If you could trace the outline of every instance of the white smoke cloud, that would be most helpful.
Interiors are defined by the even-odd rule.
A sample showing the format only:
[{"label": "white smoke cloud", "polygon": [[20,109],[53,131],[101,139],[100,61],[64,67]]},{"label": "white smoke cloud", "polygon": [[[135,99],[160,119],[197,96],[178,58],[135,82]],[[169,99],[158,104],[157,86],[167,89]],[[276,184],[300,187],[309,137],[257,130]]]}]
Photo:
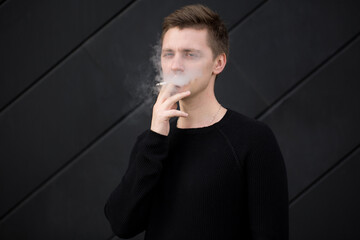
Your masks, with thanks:
[{"label": "white smoke cloud", "polygon": [[[157,44],[153,46],[153,54],[150,60],[153,66],[156,73],[155,80],[155,85],[159,83],[172,83],[176,88],[186,85],[200,77],[202,73],[198,70],[196,69],[194,70],[184,69],[184,71],[174,71],[166,73],[163,73],[161,66],[161,41],[160,42],[159,40]],[[159,92],[161,87],[159,86],[158,86],[155,91]]]}]

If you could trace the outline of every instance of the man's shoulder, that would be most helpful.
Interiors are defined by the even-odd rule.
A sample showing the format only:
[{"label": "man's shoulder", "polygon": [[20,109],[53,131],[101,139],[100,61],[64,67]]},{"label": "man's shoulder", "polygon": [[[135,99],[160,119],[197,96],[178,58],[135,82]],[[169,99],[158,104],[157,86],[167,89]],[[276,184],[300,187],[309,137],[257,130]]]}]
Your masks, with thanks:
[{"label": "man's shoulder", "polygon": [[228,119],[226,123],[221,126],[221,130],[230,138],[235,140],[239,140],[239,138],[249,141],[251,141],[255,139],[272,133],[271,128],[265,123],[256,119],[250,117],[246,115],[231,109],[228,109],[229,113]]},{"label": "man's shoulder", "polygon": [[228,121],[226,126],[230,127],[234,129],[261,129],[268,128],[267,124],[261,121],[250,117],[244,114],[231,109],[228,109],[229,113],[229,121]]}]

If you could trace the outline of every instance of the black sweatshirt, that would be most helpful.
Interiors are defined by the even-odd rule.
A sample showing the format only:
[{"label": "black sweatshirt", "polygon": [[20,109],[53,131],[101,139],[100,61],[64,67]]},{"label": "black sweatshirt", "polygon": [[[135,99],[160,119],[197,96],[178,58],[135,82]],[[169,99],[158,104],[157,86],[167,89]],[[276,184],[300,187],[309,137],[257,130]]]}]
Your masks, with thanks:
[{"label": "black sweatshirt", "polygon": [[286,168],[278,143],[271,129],[264,123],[228,109],[223,118],[218,122],[210,126],[201,128],[181,129],[177,128],[176,121],[171,121],[169,137],[147,130],[138,137],[132,152],[127,170],[120,183],[110,196],[105,207],[105,214],[115,234],[122,238],[130,238],[145,230],[145,240],[230,240],[234,239],[279,240],[288,239],[288,193]]}]

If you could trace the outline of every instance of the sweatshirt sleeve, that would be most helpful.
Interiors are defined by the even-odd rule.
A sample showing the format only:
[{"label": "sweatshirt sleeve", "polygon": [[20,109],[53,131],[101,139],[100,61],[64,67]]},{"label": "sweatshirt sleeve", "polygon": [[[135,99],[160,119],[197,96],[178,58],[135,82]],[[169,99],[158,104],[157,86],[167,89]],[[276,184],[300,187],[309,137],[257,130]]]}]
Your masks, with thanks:
[{"label": "sweatshirt sleeve", "polygon": [[261,122],[259,128],[254,136],[246,164],[248,195],[249,219],[251,234],[253,240],[289,240],[289,229],[288,190],[287,175],[284,160],[277,141],[272,131],[268,126]]},{"label": "sweatshirt sleeve", "polygon": [[104,209],[105,215],[109,222],[114,233],[119,237],[127,239],[132,237],[140,233],[145,230],[147,223],[148,216],[150,212],[151,204],[154,193],[154,189],[158,182],[163,167],[162,162],[167,157],[168,151],[168,137],[159,134],[150,130],[148,130],[139,136],[132,150],[128,167],[120,183],[111,194],[106,203]]}]

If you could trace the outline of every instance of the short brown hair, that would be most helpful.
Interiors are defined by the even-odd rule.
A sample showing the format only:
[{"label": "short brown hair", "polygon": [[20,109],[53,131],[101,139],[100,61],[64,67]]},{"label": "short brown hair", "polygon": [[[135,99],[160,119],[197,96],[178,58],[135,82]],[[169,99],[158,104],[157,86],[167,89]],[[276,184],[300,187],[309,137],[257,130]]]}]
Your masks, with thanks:
[{"label": "short brown hair", "polygon": [[166,32],[171,28],[177,27],[181,29],[185,28],[206,29],[208,30],[208,42],[209,46],[212,50],[214,58],[218,56],[219,54],[224,53],[228,56],[229,52],[229,47],[228,32],[223,22],[220,18],[219,15],[206,6],[199,4],[191,5],[185,6],[179,9],[172,13],[168,16],[164,18],[162,29],[161,41],[162,41]]}]

